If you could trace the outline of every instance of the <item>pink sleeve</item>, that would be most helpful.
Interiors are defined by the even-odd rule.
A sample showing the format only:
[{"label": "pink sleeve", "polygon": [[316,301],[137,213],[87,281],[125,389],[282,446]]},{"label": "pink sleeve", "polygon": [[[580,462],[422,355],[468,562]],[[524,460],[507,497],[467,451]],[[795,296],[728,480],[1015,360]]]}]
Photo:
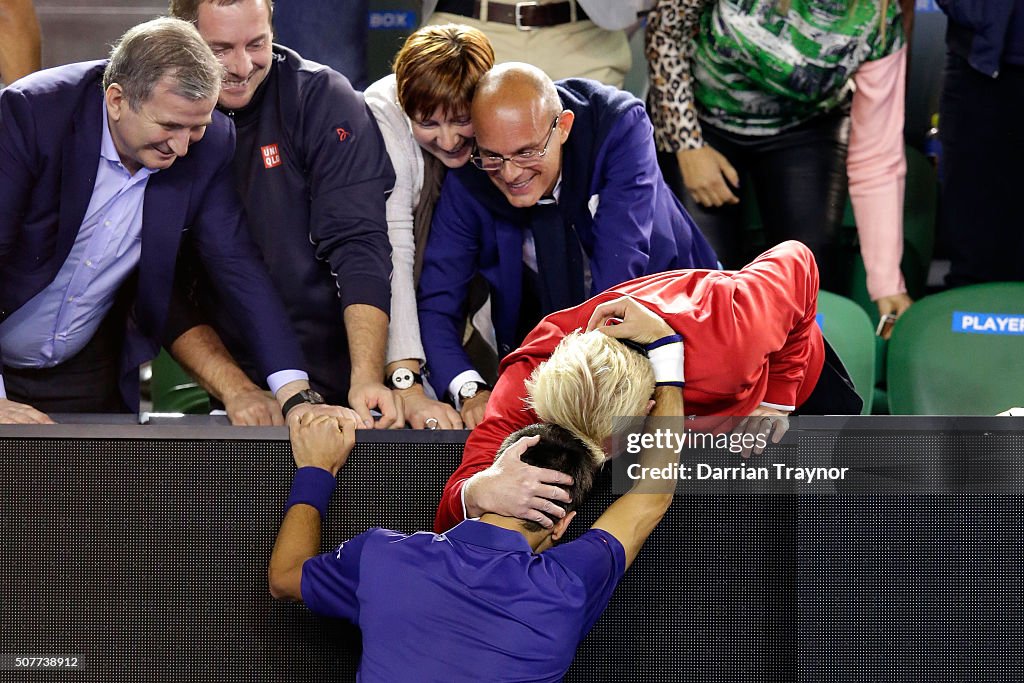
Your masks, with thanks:
[{"label": "pink sleeve", "polygon": [[861,251],[867,273],[867,289],[872,300],[907,291],[900,269],[903,248],[903,208],[906,167],[903,136],[906,65],[906,46],[883,58],[865,63],[853,74],[856,87],[851,110],[851,127],[847,165],[850,197],[858,230]]}]

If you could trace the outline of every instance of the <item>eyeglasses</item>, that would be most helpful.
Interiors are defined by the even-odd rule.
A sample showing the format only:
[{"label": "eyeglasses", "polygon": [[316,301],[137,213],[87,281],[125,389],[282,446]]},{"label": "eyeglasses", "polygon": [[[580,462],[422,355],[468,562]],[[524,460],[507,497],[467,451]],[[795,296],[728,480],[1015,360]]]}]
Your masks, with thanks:
[{"label": "eyeglasses", "polygon": [[528,150],[514,154],[508,157],[494,154],[481,154],[479,148],[475,147],[471,156],[472,163],[478,168],[484,171],[490,172],[501,171],[505,162],[509,162],[521,168],[527,168],[539,164],[546,154],[554,131],[557,127],[561,114],[560,112],[553,120],[549,132],[542,149],[538,150],[534,149]]}]

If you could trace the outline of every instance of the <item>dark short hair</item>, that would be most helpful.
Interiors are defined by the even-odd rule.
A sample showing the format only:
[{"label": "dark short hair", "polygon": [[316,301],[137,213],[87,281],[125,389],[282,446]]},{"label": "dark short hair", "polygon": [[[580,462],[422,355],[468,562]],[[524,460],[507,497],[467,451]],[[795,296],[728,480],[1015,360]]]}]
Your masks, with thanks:
[{"label": "dark short hair", "polygon": [[[195,24],[198,19],[198,10],[200,5],[207,3],[222,6],[233,5],[245,0],[170,0],[169,4],[168,13],[172,16]],[[269,13],[269,17],[272,23],[273,9],[273,0],[265,0]]]},{"label": "dark short hair", "polygon": [[[568,430],[555,424],[543,423],[536,423],[523,428],[509,435],[502,443],[498,451],[499,455],[522,437],[540,436],[539,442],[528,449],[521,457],[522,462],[538,467],[556,470],[572,477],[573,485],[561,487],[570,495],[571,502],[552,501],[565,509],[567,513],[576,509],[588,495],[600,466],[585,443]],[[539,523],[529,520],[521,520],[524,528],[530,532],[540,531],[543,527]],[[548,515],[555,523],[559,518]]]}]

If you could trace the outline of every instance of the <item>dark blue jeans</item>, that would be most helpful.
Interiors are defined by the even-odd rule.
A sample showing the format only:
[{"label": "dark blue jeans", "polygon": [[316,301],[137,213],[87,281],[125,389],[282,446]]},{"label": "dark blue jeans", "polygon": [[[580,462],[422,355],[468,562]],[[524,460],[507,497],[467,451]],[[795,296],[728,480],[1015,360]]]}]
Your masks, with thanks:
[{"label": "dark blue jeans", "polygon": [[960,56],[948,52],[941,98],[939,128],[942,145],[942,233],[952,266],[945,284],[955,286],[992,281],[1024,280],[1024,230],[1021,195],[1024,190],[1024,67],[1003,66],[998,78],[992,79],[976,71]]},{"label": "dark blue jeans", "polygon": [[[822,288],[842,293],[848,290],[853,254],[842,242],[841,227],[847,195],[846,159],[849,131],[849,117],[845,109],[818,117],[793,129],[771,136],[743,136],[724,131],[702,121],[702,131],[706,142],[724,155],[739,173],[742,191],[733,191],[738,196],[755,196],[768,246],[789,239],[796,239],[806,244],[814,254],[820,271]],[[730,269],[740,268],[758,254],[763,244],[753,241],[747,227],[748,209],[742,204],[707,209],[695,202],[682,187],[682,180],[674,155],[662,155],[662,168],[666,178],[715,250],[724,267]]]},{"label": "dark blue jeans", "polygon": [[367,45],[369,0],[277,0],[274,5],[274,17],[275,41],[298,52],[303,57],[329,66],[346,76],[357,90],[363,90],[367,85]]}]

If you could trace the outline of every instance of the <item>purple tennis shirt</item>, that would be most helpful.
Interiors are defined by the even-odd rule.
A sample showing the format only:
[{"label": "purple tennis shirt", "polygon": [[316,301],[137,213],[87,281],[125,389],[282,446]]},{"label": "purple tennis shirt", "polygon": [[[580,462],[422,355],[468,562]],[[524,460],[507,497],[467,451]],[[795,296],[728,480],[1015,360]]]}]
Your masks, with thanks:
[{"label": "purple tennis shirt", "polygon": [[522,534],[475,520],[466,520],[441,535],[423,531],[409,535],[385,529],[370,529],[328,553],[311,558],[303,564],[301,587],[303,600],[313,612],[352,621],[363,630],[363,651],[358,681],[559,681],[566,674],[578,645],[602,613],[625,570],[625,553],[619,541],[603,530],[591,529],[575,540],[535,554]]}]

